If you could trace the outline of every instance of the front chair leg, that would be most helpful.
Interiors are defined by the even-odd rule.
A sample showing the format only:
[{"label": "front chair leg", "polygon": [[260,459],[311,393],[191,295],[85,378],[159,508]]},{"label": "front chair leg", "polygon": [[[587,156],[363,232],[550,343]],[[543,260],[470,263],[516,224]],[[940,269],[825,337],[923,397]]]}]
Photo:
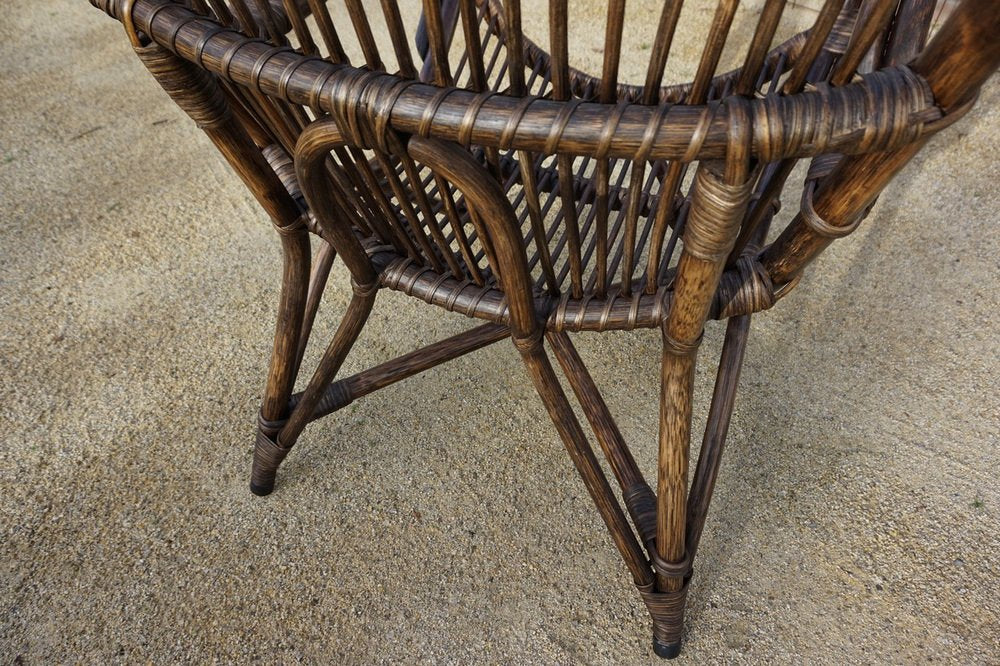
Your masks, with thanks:
[{"label": "front chair leg", "polygon": [[308,234],[300,222],[285,229],[278,228],[282,242],[284,270],[273,346],[264,396],[259,416],[250,486],[251,492],[257,495],[267,495],[273,487],[274,474],[284,454],[274,450],[273,442],[284,421],[298,369],[298,348],[302,332],[303,318],[307,291],[310,260]]},{"label": "front chair leg", "polygon": [[656,549],[652,554],[657,576],[657,612],[650,606],[654,621],[654,650],[660,657],[673,658],[679,654],[683,624],[683,615],[691,564],[690,555],[686,548],[686,506],[694,373],[698,339],[693,344],[684,344],[672,338],[663,326],[664,344],[661,367],[661,391],[659,415],[659,445],[657,491],[658,500]]},{"label": "front chair leg", "polygon": [[269,494],[273,489],[278,468],[307,424],[312,420],[312,416],[326,389],[333,380],[368,319],[378,290],[377,282],[369,285],[355,285],[355,293],[333,339],[326,350],[306,389],[287,421],[274,437],[259,434],[255,448],[250,487],[253,493],[261,496]]},{"label": "front chair leg", "polygon": [[[309,325],[303,328],[303,320],[306,315],[309,257],[307,252],[296,280],[297,319],[293,323],[294,336],[289,333],[287,345],[282,347],[282,358],[291,359],[286,365],[297,373],[301,345],[307,336],[313,314],[334,253],[340,256],[352,274],[354,295],[332,341],[325,352],[303,395],[285,422],[267,420],[258,432],[250,485],[253,494],[266,495],[272,491],[278,467],[310,420],[325,390],[333,380],[367,320],[379,286],[378,277],[349,224],[337,215],[343,208],[342,203],[329,185],[323,165],[330,151],[342,146],[345,142],[335,122],[328,119],[315,122],[303,131],[296,146],[294,161],[299,186],[321,230],[320,234],[330,247],[321,256],[312,288],[314,298],[309,305]],[[283,414],[287,407],[290,395],[284,393],[280,407]]]}]

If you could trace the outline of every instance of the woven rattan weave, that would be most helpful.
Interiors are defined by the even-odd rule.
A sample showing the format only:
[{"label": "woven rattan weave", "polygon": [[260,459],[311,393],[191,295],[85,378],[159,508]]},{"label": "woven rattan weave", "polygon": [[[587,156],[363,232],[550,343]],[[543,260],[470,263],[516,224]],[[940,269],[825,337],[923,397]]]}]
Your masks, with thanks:
[{"label": "woven rattan weave", "polygon": [[[1000,12],[994,0],[837,0],[817,1],[806,30],[781,39],[782,21],[797,4],[783,0],[757,0],[750,31],[733,30],[739,0],[693,3],[709,10],[700,57],[689,82],[666,82],[677,70],[670,56],[684,8],[683,0],[665,0],[638,17],[651,34],[649,43],[630,47],[626,0],[609,0],[600,30],[601,67],[589,73],[577,55],[576,10],[565,0],[526,4],[516,0],[380,0],[90,0],[123,23],[137,55],[168,94],[209,136],[271,217],[283,247],[284,273],[273,352],[260,416],[251,480],[256,495],[271,493],[279,466],[309,423],[371,392],[502,339],[513,340],[649,611],[657,655],[678,654],[687,590],[732,411],[751,315],[770,308],[795,285],[813,257],[859,225],[884,187],[934,133],[963,116],[1000,60]],[[568,333],[609,331],[659,327],[663,336],[658,473],[654,484],[646,483]],[[466,332],[345,378],[337,374],[384,287],[484,322]],[[352,275],[353,295],[336,333],[300,393],[294,386],[332,264],[338,254]],[[708,319],[729,320],[698,464],[689,481],[693,378],[701,334]],[[614,492],[548,357],[554,354],[621,490]],[[808,161],[797,212],[780,216],[782,193],[800,161]],[[621,80],[622,63],[640,60],[646,76],[636,84]]]}]

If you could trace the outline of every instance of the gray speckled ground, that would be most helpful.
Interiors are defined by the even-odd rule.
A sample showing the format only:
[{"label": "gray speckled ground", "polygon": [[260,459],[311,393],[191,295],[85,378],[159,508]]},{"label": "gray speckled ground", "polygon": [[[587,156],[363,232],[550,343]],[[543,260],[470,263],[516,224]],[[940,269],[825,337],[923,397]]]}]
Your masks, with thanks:
[{"label": "gray speckled ground", "polygon": [[[0,23],[0,401],[0,658],[4,663],[209,661],[316,662],[652,663],[646,615],[509,344],[498,345],[374,395],[311,427],[282,470],[278,492],[263,501],[246,492],[253,421],[261,390],[277,284],[277,245],[268,223],[202,135],[166,99],[131,55],[118,26],[85,4],[7,0]],[[684,662],[996,663],[1000,656],[1000,396],[995,387],[1000,370],[999,87],[994,80],[967,119],[943,133],[888,191],[866,225],[817,261],[794,294],[755,321],[727,453],[691,589]],[[647,333],[579,337],[579,345],[648,473],[654,464],[658,338]],[[465,321],[386,293],[347,368],[348,372],[464,328]],[[338,265],[316,333],[328,337],[346,300],[345,273]],[[702,360],[718,355],[722,326],[708,328]],[[713,371],[705,361],[696,383],[703,411]]]}]

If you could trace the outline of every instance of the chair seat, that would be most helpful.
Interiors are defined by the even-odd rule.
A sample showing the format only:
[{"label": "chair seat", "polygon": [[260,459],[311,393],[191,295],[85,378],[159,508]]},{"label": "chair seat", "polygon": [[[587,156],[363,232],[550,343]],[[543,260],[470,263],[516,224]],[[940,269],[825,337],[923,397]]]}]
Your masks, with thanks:
[{"label": "chair seat", "polygon": [[[690,197],[680,187],[670,203],[669,224],[655,278],[651,285],[647,267],[655,217],[668,164],[661,159],[647,163],[638,175],[631,159],[609,159],[607,203],[598,202],[598,158],[578,157],[573,163],[572,200],[580,230],[582,294],[574,299],[570,283],[569,237],[556,157],[506,151],[492,152],[473,147],[474,156],[498,179],[515,211],[534,284],[534,297],[538,312],[552,330],[607,330],[658,326],[668,305]],[[401,203],[383,172],[380,185],[395,214],[396,222],[416,248],[419,235],[443,237],[461,271],[449,270],[438,246],[434,247],[440,266],[432,266],[422,253],[402,253],[385,238],[366,236],[365,245],[386,286],[463,315],[506,324],[506,301],[461,195],[446,184],[463,232],[475,253],[463,257],[455,227],[429,170],[420,170],[421,183],[411,188],[403,165],[396,159],[395,176],[404,192],[425,192],[434,218],[429,222],[412,200]],[[545,230],[544,243],[552,257],[553,274],[547,281],[530,217],[520,159],[533,158],[532,171]],[[546,51],[526,37],[523,41],[526,64],[531,70],[525,81],[528,91],[539,97],[551,96],[551,58]],[[802,51],[806,33],[800,33],[769,51],[757,84],[758,90],[789,69]],[[506,60],[502,54],[508,41],[503,6],[498,0],[486,0],[479,4],[492,60]],[[753,281],[752,291],[770,290],[752,267],[743,267],[743,273],[725,279],[709,316],[720,317],[742,286],[740,277]],[[601,77],[571,68],[570,81],[575,97],[594,100]],[[602,273],[598,265],[598,223],[601,205],[608,206],[607,247],[603,289],[598,284]],[[705,96],[710,101],[728,95],[740,74],[738,69],[714,77]],[[659,101],[667,105],[684,101],[692,83],[662,86]],[[635,216],[628,290],[623,290],[628,241],[626,232],[630,202]],[[623,83],[618,86],[618,102],[638,103],[643,87]],[[501,68],[490,82],[490,89],[503,95],[508,81]],[[462,87],[469,72],[457,70],[455,85]],[[413,221],[419,217],[420,232],[413,233]],[[371,160],[372,170],[379,173],[381,165]],[[756,301],[771,303],[771,293]],[[639,201],[629,202],[634,189]]]}]

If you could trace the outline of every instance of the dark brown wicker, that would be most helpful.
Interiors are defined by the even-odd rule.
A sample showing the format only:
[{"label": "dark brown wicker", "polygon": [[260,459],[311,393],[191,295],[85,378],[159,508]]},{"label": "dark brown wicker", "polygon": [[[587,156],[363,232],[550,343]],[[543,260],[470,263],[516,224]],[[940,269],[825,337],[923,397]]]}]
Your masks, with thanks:
[{"label": "dark brown wicker", "polygon": [[[568,0],[548,0],[548,47],[525,36],[519,0],[424,0],[419,25],[407,27],[396,0],[382,0],[380,13],[359,0],[343,0],[338,21],[324,0],[90,0],[123,23],[136,53],[164,89],[207,133],[273,220],[284,251],[284,274],[273,353],[259,423],[250,489],[261,496],[272,492],[278,467],[309,423],[396,381],[508,337],[516,346],[652,617],[656,653],[667,657],[678,654],[686,592],[726,436],[752,313],[770,308],[797,283],[804,268],[831,242],[854,231],[887,183],[935,132],[963,116],[1000,60],[1000,14],[995,0],[964,0],[925,46],[935,12],[935,0],[824,0],[810,30],[773,45],[786,0],[766,0],[739,68],[717,75],[739,0],[719,0],[693,82],[662,84],[682,1],[664,1],[642,85],[619,81],[626,0],[608,0],[602,70],[594,75],[570,66]],[[658,478],[654,489],[646,482],[567,333],[612,330],[660,327],[663,341]],[[338,378],[338,373],[383,287],[487,323],[352,376]],[[292,390],[335,254],[352,274],[353,297],[333,339],[301,394]],[[729,319],[698,465],[689,483],[689,449],[695,360],[706,319]],[[798,211],[771,244],[764,243],[793,166],[811,157]],[[620,488],[622,508],[550,363],[545,343],[562,369]],[[356,39],[365,63],[350,63],[341,36]],[[378,44],[371,25],[384,20],[389,43]]]}]

